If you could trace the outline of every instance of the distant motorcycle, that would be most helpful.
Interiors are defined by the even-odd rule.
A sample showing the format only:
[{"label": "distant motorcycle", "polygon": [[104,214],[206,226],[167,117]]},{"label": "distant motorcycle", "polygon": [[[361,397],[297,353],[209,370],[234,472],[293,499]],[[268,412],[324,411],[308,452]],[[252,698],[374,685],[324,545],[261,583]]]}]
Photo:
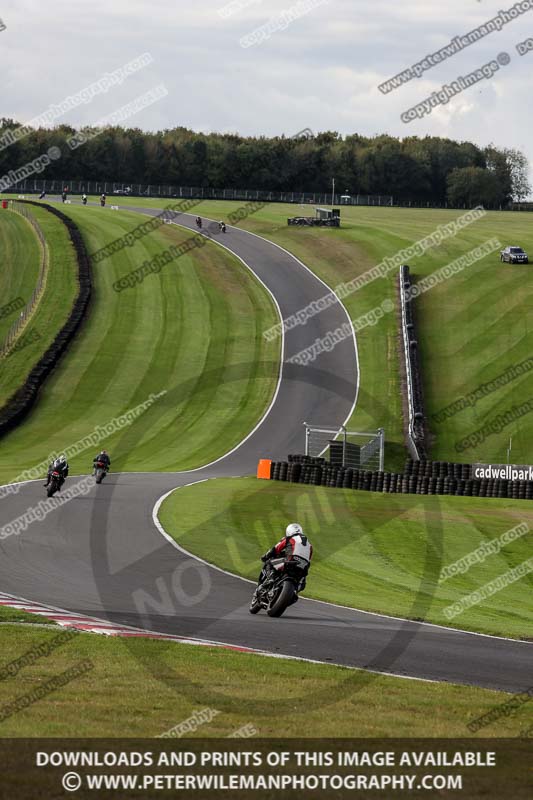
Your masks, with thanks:
[{"label": "distant motorcycle", "polygon": [[254,595],[249,610],[251,614],[256,614],[263,608],[270,617],[280,617],[288,607],[297,602],[299,590],[308,568],[308,563],[294,556],[293,559],[280,558],[269,561],[272,568],[271,573],[259,587]]},{"label": "distant motorcycle", "polygon": [[57,491],[59,491],[63,482],[63,478],[61,474],[58,470],[53,470],[50,477],[50,481],[47,487],[47,495],[50,499]]},{"label": "distant motorcycle", "polygon": [[107,474],[107,467],[105,463],[101,461],[97,461],[95,465],[95,480],[97,484],[101,484],[103,480]]}]

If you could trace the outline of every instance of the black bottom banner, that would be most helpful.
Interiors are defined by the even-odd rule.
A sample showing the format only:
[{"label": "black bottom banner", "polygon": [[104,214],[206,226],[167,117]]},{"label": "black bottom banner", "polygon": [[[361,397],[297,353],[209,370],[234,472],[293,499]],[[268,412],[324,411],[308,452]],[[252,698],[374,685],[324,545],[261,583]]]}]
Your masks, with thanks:
[{"label": "black bottom banner", "polygon": [[509,739],[444,740],[440,739],[312,739],[290,740],[169,738],[148,739],[1,739],[0,798],[54,800],[58,798],[154,798],[175,797],[201,800],[226,797],[260,800],[283,797],[310,800],[314,798],[446,798],[533,798],[533,740]]}]

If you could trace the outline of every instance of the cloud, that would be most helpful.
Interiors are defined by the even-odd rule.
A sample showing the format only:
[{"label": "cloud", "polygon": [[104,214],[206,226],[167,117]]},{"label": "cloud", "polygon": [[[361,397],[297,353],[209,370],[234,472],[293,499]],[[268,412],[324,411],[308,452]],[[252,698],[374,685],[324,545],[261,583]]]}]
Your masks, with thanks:
[{"label": "cloud", "polygon": [[[276,15],[309,0],[238,0],[242,7],[229,17],[221,17],[219,10],[235,0],[204,0],[201,4],[169,0],[94,0],[84,3],[67,0],[4,0],[0,15],[8,28],[0,34],[3,54],[2,115],[25,121],[147,50],[155,62],[112,91],[66,114],[65,121],[75,126],[92,123],[163,81],[170,96],[139,113],[131,123],[150,130],[181,125],[197,129],[239,132],[243,134],[289,134],[308,126],[316,131],[334,129],[344,134],[443,135],[484,145],[492,140],[499,146],[522,147],[531,159],[533,144],[524,132],[532,126],[529,82],[533,53],[520,58],[514,49],[533,20],[533,11],[386,96],[378,92],[377,85],[498,13],[483,3],[450,0],[445,4],[429,3],[425,0],[330,0],[296,19],[257,46],[242,49],[238,41]],[[400,119],[400,114],[458,76],[478,68],[504,50],[512,56],[512,63],[423,119],[405,126]],[[520,110],[520,125],[509,125],[509,120],[516,117],[516,109]]]}]

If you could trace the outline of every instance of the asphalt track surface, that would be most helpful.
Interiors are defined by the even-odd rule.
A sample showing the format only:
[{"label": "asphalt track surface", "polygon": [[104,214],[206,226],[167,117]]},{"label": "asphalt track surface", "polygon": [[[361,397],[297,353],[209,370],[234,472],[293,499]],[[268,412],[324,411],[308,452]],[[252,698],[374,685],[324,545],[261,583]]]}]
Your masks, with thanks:
[{"label": "asphalt track surface", "polygon": [[[263,613],[253,617],[248,613],[252,584],[208,565],[179,550],[154,524],[153,511],[159,499],[172,489],[207,479],[254,474],[259,457],[285,458],[289,452],[302,452],[303,422],[340,427],[350,415],[358,392],[356,338],[349,338],[305,368],[287,363],[288,358],[348,321],[347,314],[340,301],[302,325],[286,333],[278,392],[265,418],[237,449],[207,467],[182,473],[110,474],[102,485],[54,510],[43,522],[33,522],[23,534],[0,541],[0,591],[74,612],[161,632],[403,676],[471,685],[514,692],[530,687],[533,673],[533,643],[466,633],[447,628],[368,613],[301,598],[281,619],[272,619]],[[329,292],[325,285],[294,257],[269,242],[229,226],[226,235],[215,235],[214,225],[203,232],[238,255],[274,295],[284,318]],[[0,499],[0,524],[7,524],[45,497],[41,481],[23,484],[17,494]],[[194,215],[181,215],[179,223],[195,232]],[[128,209],[156,215],[160,210]]]}]

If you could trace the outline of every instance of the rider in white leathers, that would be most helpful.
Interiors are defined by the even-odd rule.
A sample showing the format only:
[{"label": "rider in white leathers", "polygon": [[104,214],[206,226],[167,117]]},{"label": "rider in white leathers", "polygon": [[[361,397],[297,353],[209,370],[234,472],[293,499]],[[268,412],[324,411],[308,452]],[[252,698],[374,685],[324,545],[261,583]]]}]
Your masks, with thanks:
[{"label": "rider in white leathers", "polygon": [[300,582],[299,591],[304,590],[306,583],[306,577],[312,558],[313,548],[309,540],[298,523],[292,523],[287,526],[284,537],[266,553],[263,555],[261,559],[265,565],[262,570],[258,582],[258,588],[270,574],[273,568],[270,564],[270,560],[274,558],[283,558],[290,559],[297,558],[301,564],[304,574]]}]

